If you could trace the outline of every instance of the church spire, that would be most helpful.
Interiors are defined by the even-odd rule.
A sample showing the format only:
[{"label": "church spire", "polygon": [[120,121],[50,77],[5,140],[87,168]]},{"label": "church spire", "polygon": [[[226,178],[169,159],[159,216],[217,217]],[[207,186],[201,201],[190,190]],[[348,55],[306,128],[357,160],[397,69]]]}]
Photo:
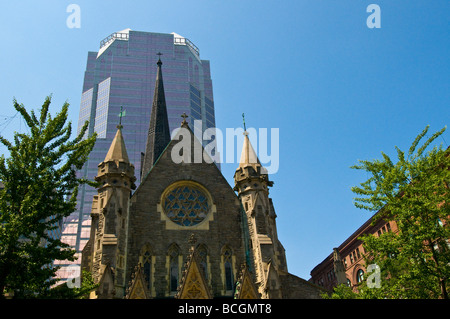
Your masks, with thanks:
[{"label": "church spire", "polygon": [[170,134],[167,111],[165,97],[161,67],[162,63],[160,57],[162,54],[158,52],[159,58],[157,64],[157,74],[154,93],[150,122],[144,159],[141,170],[142,178],[149,172],[153,165],[166,147],[170,141]]}]

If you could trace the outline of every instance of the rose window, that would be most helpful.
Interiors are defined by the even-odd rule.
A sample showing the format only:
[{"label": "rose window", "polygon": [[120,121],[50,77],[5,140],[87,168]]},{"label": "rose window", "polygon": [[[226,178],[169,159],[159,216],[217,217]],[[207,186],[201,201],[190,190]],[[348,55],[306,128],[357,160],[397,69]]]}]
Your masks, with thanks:
[{"label": "rose window", "polygon": [[167,193],[164,198],[163,207],[165,214],[175,223],[182,226],[193,226],[203,221],[207,215],[210,209],[208,199],[204,192],[199,188],[192,185],[182,185],[174,188]]}]

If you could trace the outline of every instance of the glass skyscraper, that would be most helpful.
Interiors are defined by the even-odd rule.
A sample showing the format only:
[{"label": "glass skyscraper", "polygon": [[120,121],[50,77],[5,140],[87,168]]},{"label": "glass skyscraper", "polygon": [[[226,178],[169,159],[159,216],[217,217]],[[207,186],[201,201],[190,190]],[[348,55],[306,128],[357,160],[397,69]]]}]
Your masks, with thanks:
[{"label": "glass skyscraper", "polygon": [[[202,131],[215,126],[214,103],[209,61],[200,59],[199,49],[189,40],[175,33],[170,34],[134,31],[128,29],[113,33],[100,42],[99,52],[88,52],[87,64],[81,98],[78,126],[78,133],[85,122],[89,120],[89,128],[86,134],[97,133],[97,142],[85,165],[78,175],[93,180],[97,173],[98,164],[103,161],[116,132],[121,108],[125,111],[125,116],[121,118],[124,137],[130,162],[134,164],[138,187],[140,180],[142,153],[145,149],[156,77],[158,54],[162,54],[165,96],[170,130],[178,129],[182,120],[181,115],[186,112],[190,127],[194,129],[194,120],[201,120]],[[81,251],[89,238],[91,221],[90,216],[93,195],[97,194],[96,189],[86,185],[79,189],[77,210],[64,220],[62,240],[77,250],[78,260],[72,263],[60,262],[61,268],[58,275],[61,279],[79,276],[78,266],[81,261]]]}]

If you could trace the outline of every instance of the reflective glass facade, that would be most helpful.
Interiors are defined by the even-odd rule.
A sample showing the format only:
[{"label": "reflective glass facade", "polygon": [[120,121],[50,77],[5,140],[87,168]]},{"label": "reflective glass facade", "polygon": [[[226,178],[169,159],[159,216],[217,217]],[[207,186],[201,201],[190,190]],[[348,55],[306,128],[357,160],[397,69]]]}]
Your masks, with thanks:
[{"label": "reflective glass facade", "polygon": [[97,96],[95,116],[94,132],[98,133],[97,134],[97,138],[106,138],[106,132],[108,116],[108,111],[110,92],[111,77],[109,77],[100,83],[99,82]]},{"label": "reflective glass facade", "polygon": [[[162,53],[161,59],[163,63],[162,68],[165,93],[170,130],[180,127],[183,111],[187,114],[190,127],[194,128],[194,120],[202,120],[202,131],[209,127],[215,127],[214,104],[209,60],[200,60],[198,48],[191,42],[176,34],[169,34],[133,31],[128,29],[111,35],[101,42],[100,51],[88,53],[81,100],[78,127],[78,132],[86,120],[90,120],[88,134],[98,133],[98,139],[88,161],[78,175],[93,179],[97,174],[98,164],[103,161],[114,137],[119,119],[118,115],[122,106],[126,113],[122,119],[123,133],[130,162],[134,163],[137,180],[136,185],[140,184],[141,154],[145,149],[157,69],[158,52]],[[84,185],[79,190],[76,212],[65,219],[62,239],[76,249],[81,259],[81,252],[89,238],[90,230],[90,214],[93,195],[97,194],[97,190]],[[80,264],[81,260],[71,263],[61,263],[60,278],[67,278],[73,275],[73,266]]]}]

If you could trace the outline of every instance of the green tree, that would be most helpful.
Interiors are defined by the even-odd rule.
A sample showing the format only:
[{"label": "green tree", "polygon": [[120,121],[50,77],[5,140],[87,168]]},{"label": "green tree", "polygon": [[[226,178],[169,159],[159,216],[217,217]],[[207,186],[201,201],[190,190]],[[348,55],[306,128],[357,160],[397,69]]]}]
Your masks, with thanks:
[{"label": "green tree", "polygon": [[70,287],[65,283],[63,283],[50,290],[49,293],[44,296],[44,298],[55,299],[88,299],[90,292],[97,288],[99,284],[95,284],[91,273],[84,270],[82,272],[80,286]]},{"label": "green tree", "polygon": [[330,294],[328,293],[324,293],[320,296],[324,299],[358,299],[359,295],[352,290],[352,288],[344,284],[341,284],[334,288],[332,293]]},{"label": "green tree", "polygon": [[428,132],[428,125],[417,137],[412,144],[407,155],[396,146],[398,161],[394,164],[390,157],[382,152],[383,160],[359,160],[359,164],[351,168],[366,171],[370,177],[352,190],[357,196],[354,201],[356,207],[374,212],[373,224],[380,220],[395,221],[398,227],[398,233],[388,232],[381,235],[367,234],[362,237],[364,247],[366,251],[366,264],[377,264],[381,270],[381,287],[370,289],[365,281],[359,288],[359,296],[366,298],[448,298],[448,282],[450,274],[450,234],[449,227],[450,205],[450,152],[437,145],[425,153],[430,144],[445,131],[445,127],[431,136],[418,148],[420,142]]},{"label": "green tree", "polygon": [[23,105],[14,100],[14,108],[21,114],[29,129],[29,134],[15,132],[13,143],[0,136],[0,142],[7,147],[10,154],[6,159],[4,155],[0,155],[0,178],[4,185],[4,189],[0,190],[0,297],[4,297],[5,291],[12,291],[17,298],[43,297],[50,294],[50,289],[57,281],[54,277],[58,268],[51,265],[56,260],[74,260],[74,251],[58,239],[54,239],[49,236],[49,231],[55,229],[58,222],[75,210],[78,186],[85,183],[94,184],[77,177],[75,171],[81,169],[95,143],[96,135],[83,139],[89,122],[86,122],[77,137],[71,140],[71,122],[67,122],[69,103],[64,103],[60,112],[54,117],[49,114],[50,96],[45,99],[38,118],[32,109],[29,114]]}]

